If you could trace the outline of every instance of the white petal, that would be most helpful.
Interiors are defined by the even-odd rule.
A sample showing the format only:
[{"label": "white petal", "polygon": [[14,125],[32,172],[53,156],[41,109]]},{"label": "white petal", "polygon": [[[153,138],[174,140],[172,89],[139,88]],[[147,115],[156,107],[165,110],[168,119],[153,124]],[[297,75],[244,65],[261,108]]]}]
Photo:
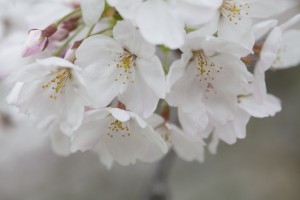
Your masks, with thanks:
[{"label": "white petal", "polygon": [[[82,122],[84,114],[84,105],[85,107],[83,100],[80,96],[80,95],[75,89],[68,85],[66,86],[65,87],[65,91],[64,99],[60,102],[59,103],[58,109],[60,121],[60,127],[63,132],[67,135],[71,135],[76,129],[78,129]],[[51,101],[50,98],[49,101]]]},{"label": "white petal", "polygon": [[149,117],[150,118],[145,119],[146,122],[154,129],[155,129],[159,126],[163,124],[165,120],[159,115],[155,113],[154,114]]},{"label": "white petal", "polygon": [[180,123],[181,124],[183,129],[185,132],[186,133],[190,135],[198,135],[200,134],[207,128],[208,124],[208,117],[206,108],[203,104],[202,107],[198,107],[194,110],[189,113],[186,113],[180,109],[178,109],[178,115]]},{"label": "white petal", "polygon": [[23,86],[24,83],[20,82],[16,83],[15,85],[9,94],[6,98],[7,103],[10,104],[17,105],[18,99],[19,99],[19,95]]},{"label": "white petal", "polygon": [[120,1],[121,0],[107,0],[108,4],[115,7]]},{"label": "white petal", "polygon": [[174,61],[170,67],[167,77],[167,92],[169,93],[171,89],[179,79],[181,79],[184,75],[186,70],[186,66],[187,66],[190,59],[191,59],[192,55],[187,53],[183,53],[181,57],[181,59]]},{"label": "white petal", "polygon": [[155,94],[158,98],[164,98],[166,93],[166,80],[163,69],[162,65],[158,57],[154,56],[148,59],[143,59],[137,58],[136,63],[136,73],[139,73],[145,82],[148,86]]},{"label": "white petal", "polygon": [[171,138],[173,146],[174,149],[177,155],[182,159],[189,162],[195,160],[202,162],[204,161],[204,147],[205,145],[201,138],[197,137],[193,137],[189,135],[187,135],[177,127],[173,125],[169,124],[170,125],[166,124],[169,129],[171,133]]},{"label": "white petal", "polygon": [[62,133],[61,132],[57,126],[53,131],[51,135],[50,134],[51,139],[51,143],[53,151],[57,154],[60,155],[64,156],[68,156],[71,152],[71,139],[67,136]]},{"label": "white petal", "polygon": [[[148,126],[143,129],[145,131],[140,131],[144,137],[152,143],[156,145],[159,150],[160,148],[161,153],[165,154],[166,152],[167,154],[168,149],[167,145],[160,135],[160,134],[156,132],[148,125]],[[137,130],[141,128],[140,125],[142,123],[137,121],[137,123],[140,128],[136,127],[137,128],[138,128]],[[137,116],[135,116],[135,120],[137,120]]]},{"label": "white petal", "polygon": [[113,32],[114,38],[118,41],[130,52],[135,55],[139,57],[145,58],[149,58],[155,54],[155,46],[145,41],[144,39],[136,27],[135,27],[128,21],[119,21],[114,28]]},{"label": "white petal", "polygon": [[57,57],[49,57],[51,58],[47,58],[42,60],[37,60],[36,63],[41,65],[43,66],[58,67],[62,67],[74,69],[78,69],[78,67],[72,63],[64,59]]},{"label": "white petal", "polygon": [[98,145],[95,150],[95,151],[99,153],[99,158],[104,165],[109,169],[111,169],[112,165],[113,167],[114,160],[113,158],[105,148],[101,148],[103,147],[100,145]]},{"label": "white petal", "polygon": [[246,111],[251,115],[258,118],[263,118],[273,116],[275,116],[275,114],[281,111],[281,104],[279,99],[271,95],[266,95],[264,101],[259,101],[253,97],[248,97],[242,100],[240,104],[240,107]]},{"label": "white petal", "polygon": [[130,114],[126,111],[120,109],[114,108],[108,110],[112,115],[114,118],[122,122],[125,122],[130,120]]},{"label": "white petal", "polygon": [[138,115],[134,113],[131,113],[132,120],[133,118],[137,123],[139,126],[139,127],[144,128],[146,128],[148,126],[147,122]]},{"label": "white petal", "polygon": [[33,81],[35,82],[21,84],[23,85],[22,86],[18,84],[16,92],[12,96],[16,97],[12,103],[13,103],[18,106],[21,111],[28,114],[33,114],[37,115],[38,114],[41,120],[42,120],[56,113],[55,107],[57,102],[51,101],[47,93],[43,90],[41,86],[41,85],[45,83],[41,81]]},{"label": "white petal", "polygon": [[105,1],[103,0],[80,0],[82,12],[83,17],[84,21],[87,25],[91,26],[98,22],[99,19],[102,14],[103,11],[105,6]]},{"label": "white petal", "polygon": [[233,41],[242,45],[250,49],[254,46],[254,42],[255,42],[253,33],[251,29],[252,20],[250,18],[246,17],[242,18],[243,19],[236,24],[233,22],[229,21],[226,17],[222,17],[220,21],[219,31],[218,33],[219,37],[228,39],[229,40]]},{"label": "white petal", "polygon": [[117,10],[124,19],[128,19],[133,21],[136,19],[136,15],[138,8],[143,1],[144,0],[125,0],[127,1],[121,0],[107,0],[108,3],[112,6],[116,7]]},{"label": "white petal", "polygon": [[50,74],[50,72],[52,69],[56,69],[56,66],[42,65],[35,63],[31,63],[33,64],[28,65],[21,69],[11,74],[7,79],[7,80],[9,83],[20,82],[31,82],[36,81],[37,77],[44,77]]},{"label": "white petal", "polygon": [[207,22],[213,18],[217,12],[222,3],[222,0],[206,1],[201,1],[179,0],[175,5],[175,9],[177,9],[180,16],[185,22],[188,25],[199,25]]},{"label": "white petal", "polygon": [[278,68],[286,68],[296,66],[300,63],[300,54],[299,47],[300,43],[299,39],[300,35],[300,30],[288,30],[290,31],[286,31],[283,36],[283,48],[279,54],[278,56],[280,59]]},{"label": "white petal", "polygon": [[120,94],[118,98],[121,102],[125,104],[127,109],[136,113],[146,118],[150,116],[155,110],[157,106],[159,99],[154,92],[149,87],[140,75],[136,73],[135,79],[135,83],[129,83],[129,84],[126,91]]},{"label": "white petal", "polygon": [[250,115],[242,110],[240,109],[238,110],[237,110],[235,114],[235,118],[231,121],[223,125],[219,125],[215,126],[215,129],[214,134],[216,134],[216,136],[225,142],[229,144],[234,144],[237,140],[238,138],[241,139],[245,138],[246,134],[246,126],[250,119]]},{"label": "white petal", "polygon": [[232,97],[229,95],[216,95],[212,98],[209,98],[208,101],[206,101],[207,110],[208,112],[213,118],[215,120],[220,124],[224,124],[233,119],[234,118],[235,100],[234,96]]},{"label": "white petal", "polygon": [[172,106],[179,106],[185,112],[190,112],[196,108],[200,105],[202,104],[202,99],[203,95],[202,91],[201,86],[196,78],[196,70],[193,65],[194,65],[193,61],[187,68],[187,70],[182,78],[177,81],[176,82],[171,89],[171,92],[167,95],[166,99],[168,103]]},{"label": "white petal", "polygon": [[109,104],[119,93],[121,87],[120,82],[114,80],[119,75],[117,71],[115,66],[107,66],[101,64],[96,63],[94,64],[89,66],[85,68],[83,72],[83,76],[87,83],[88,87],[89,95],[94,98],[94,101],[92,101],[96,103],[92,106],[99,108],[103,108]]},{"label": "white petal", "polygon": [[236,119],[233,121],[235,133],[238,139],[244,139],[246,136],[246,127],[249,121],[251,116],[246,112],[241,109],[238,109],[236,113]]},{"label": "white petal", "polygon": [[162,44],[173,49],[182,46],[184,42],[184,24],[179,20],[170,6],[166,2],[158,0],[150,0],[145,2],[139,7],[136,19],[138,27],[139,27],[142,34],[146,40],[153,44]]},{"label": "white petal", "polygon": [[204,37],[210,35],[214,35],[218,30],[219,23],[220,17],[220,13],[216,13],[214,17],[207,23],[199,27],[196,31],[193,31],[189,33],[187,34],[190,35],[193,37]]},{"label": "white petal", "polygon": [[218,137],[219,138],[228,144],[232,145],[232,144],[236,143],[237,139],[236,134],[235,136],[234,128],[232,123],[227,123],[226,125],[218,126],[216,127],[214,133],[215,131],[215,133]]},{"label": "white petal", "polygon": [[77,50],[76,52],[76,56],[77,60],[75,61],[76,65],[77,65],[83,68],[87,67],[87,66],[97,62],[98,64],[106,66],[107,65],[111,63],[112,57],[114,53],[122,53],[123,49],[120,44],[113,39],[109,37],[101,35],[96,35],[88,38],[84,40]]},{"label": "white petal", "polygon": [[276,20],[271,19],[271,20],[264,21],[256,24],[253,27],[253,31],[255,38],[256,41],[260,40],[273,28],[278,24],[278,21]]},{"label": "white petal", "polygon": [[217,38],[213,36],[208,36],[204,42],[203,43],[203,48],[205,51],[206,55],[212,55],[218,53],[229,53],[238,57],[244,57],[252,53],[252,48],[249,48],[238,43],[232,40],[231,42],[229,39],[223,38]]},{"label": "white petal", "polygon": [[72,152],[75,152],[79,150],[84,151],[91,149],[92,149],[98,144],[100,139],[103,134],[106,134],[106,130],[108,126],[109,121],[107,121],[107,117],[109,116],[109,112],[105,110],[99,110],[97,111],[87,112],[85,116],[85,119],[83,124],[78,130],[74,132],[74,134],[72,138]]},{"label": "white petal", "polygon": [[256,65],[255,69],[260,71],[263,72],[267,71],[273,64],[274,63],[276,58],[277,58],[278,50],[281,48],[282,44],[282,32],[280,28],[276,27],[277,28],[274,28],[265,41],[260,54],[260,58]]}]

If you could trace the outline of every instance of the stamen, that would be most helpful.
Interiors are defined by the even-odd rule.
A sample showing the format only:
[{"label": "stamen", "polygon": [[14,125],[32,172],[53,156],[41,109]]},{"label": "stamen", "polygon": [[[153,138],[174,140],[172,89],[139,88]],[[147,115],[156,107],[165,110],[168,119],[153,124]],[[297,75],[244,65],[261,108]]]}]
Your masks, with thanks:
[{"label": "stamen", "polygon": [[250,6],[248,3],[241,1],[228,0],[224,0],[223,4],[220,11],[224,17],[226,17],[228,20],[236,25],[243,19],[242,17],[250,15],[249,14]]},{"label": "stamen", "polygon": [[62,94],[67,83],[71,78],[71,72],[69,68],[57,68],[57,70],[55,71],[51,71],[50,75],[50,79],[46,84],[42,85],[42,88],[45,89],[51,88],[52,91],[49,97],[50,97],[50,99],[56,100],[58,94]]},{"label": "stamen", "polygon": [[108,128],[108,131],[107,136],[109,136],[111,138],[117,137],[121,137],[123,138],[131,136],[131,133],[128,125],[125,123],[115,119],[113,119]]},{"label": "stamen", "polygon": [[119,72],[118,76],[115,79],[116,82],[121,81],[123,85],[130,82],[131,83],[135,83],[134,76],[134,68],[135,64],[136,56],[125,50],[124,53],[120,54],[116,59],[114,59],[115,64],[111,66],[115,66],[119,71]]},{"label": "stamen", "polygon": [[215,80],[215,76],[223,69],[223,67],[219,67],[208,57],[205,54],[201,49],[200,51],[198,51],[194,52],[194,56],[193,57],[196,65],[196,69],[197,71],[196,75],[200,82],[205,81],[213,81]]}]

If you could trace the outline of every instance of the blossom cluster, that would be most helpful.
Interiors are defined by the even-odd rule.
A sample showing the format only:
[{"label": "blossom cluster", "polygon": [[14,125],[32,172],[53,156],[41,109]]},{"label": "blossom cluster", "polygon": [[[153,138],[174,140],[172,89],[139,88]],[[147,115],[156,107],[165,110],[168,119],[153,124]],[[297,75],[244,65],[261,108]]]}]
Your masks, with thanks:
[{"label": "blossom cluster", "polygon": [[[2,124],[11,115],[21,115],[38,129],[51,137],[54,151],[62,155],[67,155],[79,151],[92,151],[97,152],[102,163],[109,167],[115,162],[124,165],[134,164],[138,160],[145,162],[153,162],[162,158],[170,149],[174,149],[178,156],[187,161],[203,161],[206,146],[211,153],[216,153],[220,140],[232,145],[239,139],[246,138],[246,127],[251,117],[263,118],[273,116],[282,109],[280,100],[266,91],[265,72],[271,69],[283,69],[295,66],[300,63],[299,39],[300,35],[300,3],[296,0],[154,0],[96,0],[60,1],[52,0],[36,2],[32,14],[26,13],[22,25],[37,18],[41,21],[33,24],[38,27],[22,27],[30,29],[25,43],[24,32],[8,31],[7,19],[13,20],[16,16],[0,16],[0,37],[4,37],[0,45],[0,78],[1,104],[14,111],[4,112],[1,107],[0,113]],[[24,9],[21,1],[16,1],[12,7],[20,6]],[[287,14],[293,14],[289,19],[283,19]],[[21,25],[11,23],[10,27]]]}]

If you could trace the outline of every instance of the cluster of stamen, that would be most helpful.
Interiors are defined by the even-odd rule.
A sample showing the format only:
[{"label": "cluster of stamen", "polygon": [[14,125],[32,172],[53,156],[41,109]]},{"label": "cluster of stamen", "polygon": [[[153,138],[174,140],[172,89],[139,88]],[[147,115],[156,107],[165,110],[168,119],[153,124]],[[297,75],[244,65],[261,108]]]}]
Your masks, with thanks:
[{"label": "cluster of stamen", "polygon": [[194,52],[194,59],[196,63],[196,67],[197,71],[196,75],[198,79],[200,82],[205,81],[211,81],[215,80],[215,75],[220,72],[223,68],[224,67],[219,67],[215,65],[215,63],[210,60],[204,53],[203,51],[196,51],[198,52]]},{"label": "cluster of stamen", "polygon": [[59,94],[63,93],[65,87],[69,79],[70,81],[71,77],[71,74],[70,69],[66,68],[58,68],[57,70],[53,71],[51,71],[50,76],[50,81],[49,81],[41,87],[44,89],[51,89],[50,95],[50,99],[52,99],[56,100],[58,95]]},{"label": "cluster of stamen", "polygon": [[127,125],[124,123],[118,120],[114,119],[110,124],[108,128],[109,132],[108,130],[107,136],[110,136],[108,137],[113,138],[119,136],[123,137],[123,138],[131,136],[131,135],[128,125]]},{"label": "cluster of stamen", "polygon": [[221,8],[221,12],[223,15],[223,16],[227,17],[228,20],[236,25],[241,21],[243,16],[247,16],[249,15],[250,5],[247,3],[241,1],[239,2],[234,1],[230,0],[224,0],[224,2]]},{"label": "cluster of stamen", "polygon": [[119,73],[117,77],[115,77],[115,80],[116,82],[121,81],[124,85],[129,82],[132,83],[134,83],[135,82],[134,77],[134,68],[135,64],[136,56],[125,50],[124,53],[120,54],[115,60],[114,58],[114,65],[119,71]]}]

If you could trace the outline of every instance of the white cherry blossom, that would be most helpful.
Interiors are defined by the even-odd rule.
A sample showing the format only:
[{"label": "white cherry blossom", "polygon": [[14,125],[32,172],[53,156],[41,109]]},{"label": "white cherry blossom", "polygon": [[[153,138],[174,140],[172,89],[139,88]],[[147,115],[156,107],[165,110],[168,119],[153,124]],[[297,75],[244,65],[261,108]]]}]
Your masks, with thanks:
[{"label": "white cherry blossom", "polygon": [[254,19],[264,19],[284,11],[292,6],[293,2],[289,1],[279,0],[263,0],[265,1],[257,0],[223,0],[223,5],[219,8],[219,12],[210,22],[206,24],[197,31],[198,32],[204,35],[209,34],[213,34],[217,32],[219,37],[225,38],[239,43],[244,45],[249,48],[253,47],[255,40],[252,30],[252,24]]},{"label": "white cherry blossom", "polygon": [[249,73],[245,65],[240,59],[242,54],[247,54],[247,50],[237,44],[233,43],[213,37],[205,38],[191,38],[183,49],[183,54],[180,60],[175,61],[172,65],[168,77],[168,86],[169,92],[167,96],[167,100],[170,105],[178,107],[184,112],[198,112],[203,119],[201,127],[205,129],[209,120],[215,121],[221,124],[233,119],[237,104],[237,96],[244,91],[246,85],[253,79],[252,74]]},{"label": "white cherry blossom", "polygon": [[162,66],[159,59],[155,54],[155,47],[144,41],[138,30],[127,21],[120,21],[115,27],[113,31],[114,39],[100,35],[93,36],[83,41],[76,54],[77,59],[76,63],[80,66],[84,67],[83,75],[87,82],[91,94],[95,97],[97,102],[96,107],[102,108],[108,105],[117,96],[121,102],[125,104],[127,109],[135,112],[144,117],[149,117],[156,109],[159,99],[165,97],[165,78]]},{"label": "white cherry blossom", "polygon": [[82,125],[74,134],[72,141],[72,151],[82,150],[80,151],[91,150],[96,151],[99,155],[101,160],[109,169],[115,161],[122,165],[134,164],[138,160],[146,162],[151,162],[153,161],[152,157],[157,157],[157,155],[152,155],[149,157],[148,151],[152,149],[158,150],[155,152],[160,156],[167,152],[167,146],[159,134],[148,124],[144,120],[134,113],[115,108],[109,108],[97,110],[89,111],[86,113],[84,121]]},{"label": "white cherry blossom", "polygon": [[37,119],[42,124],[46,124],[54,119],[58,119],[60,128],[65,134],[70,134],[79,127],[83,118],[85,105],[88,105],[90,101],[85,91],[86,86],[81,76],[81,69],[77,66],[70,62],[61,58],[52,57],[42,60],[38,60],[34,63],[27,66],[23,69],[10,76],[10,81],[17,82],[14,88],[8,98],[9,102],[19,107],[21,111],[30,115]]}]

